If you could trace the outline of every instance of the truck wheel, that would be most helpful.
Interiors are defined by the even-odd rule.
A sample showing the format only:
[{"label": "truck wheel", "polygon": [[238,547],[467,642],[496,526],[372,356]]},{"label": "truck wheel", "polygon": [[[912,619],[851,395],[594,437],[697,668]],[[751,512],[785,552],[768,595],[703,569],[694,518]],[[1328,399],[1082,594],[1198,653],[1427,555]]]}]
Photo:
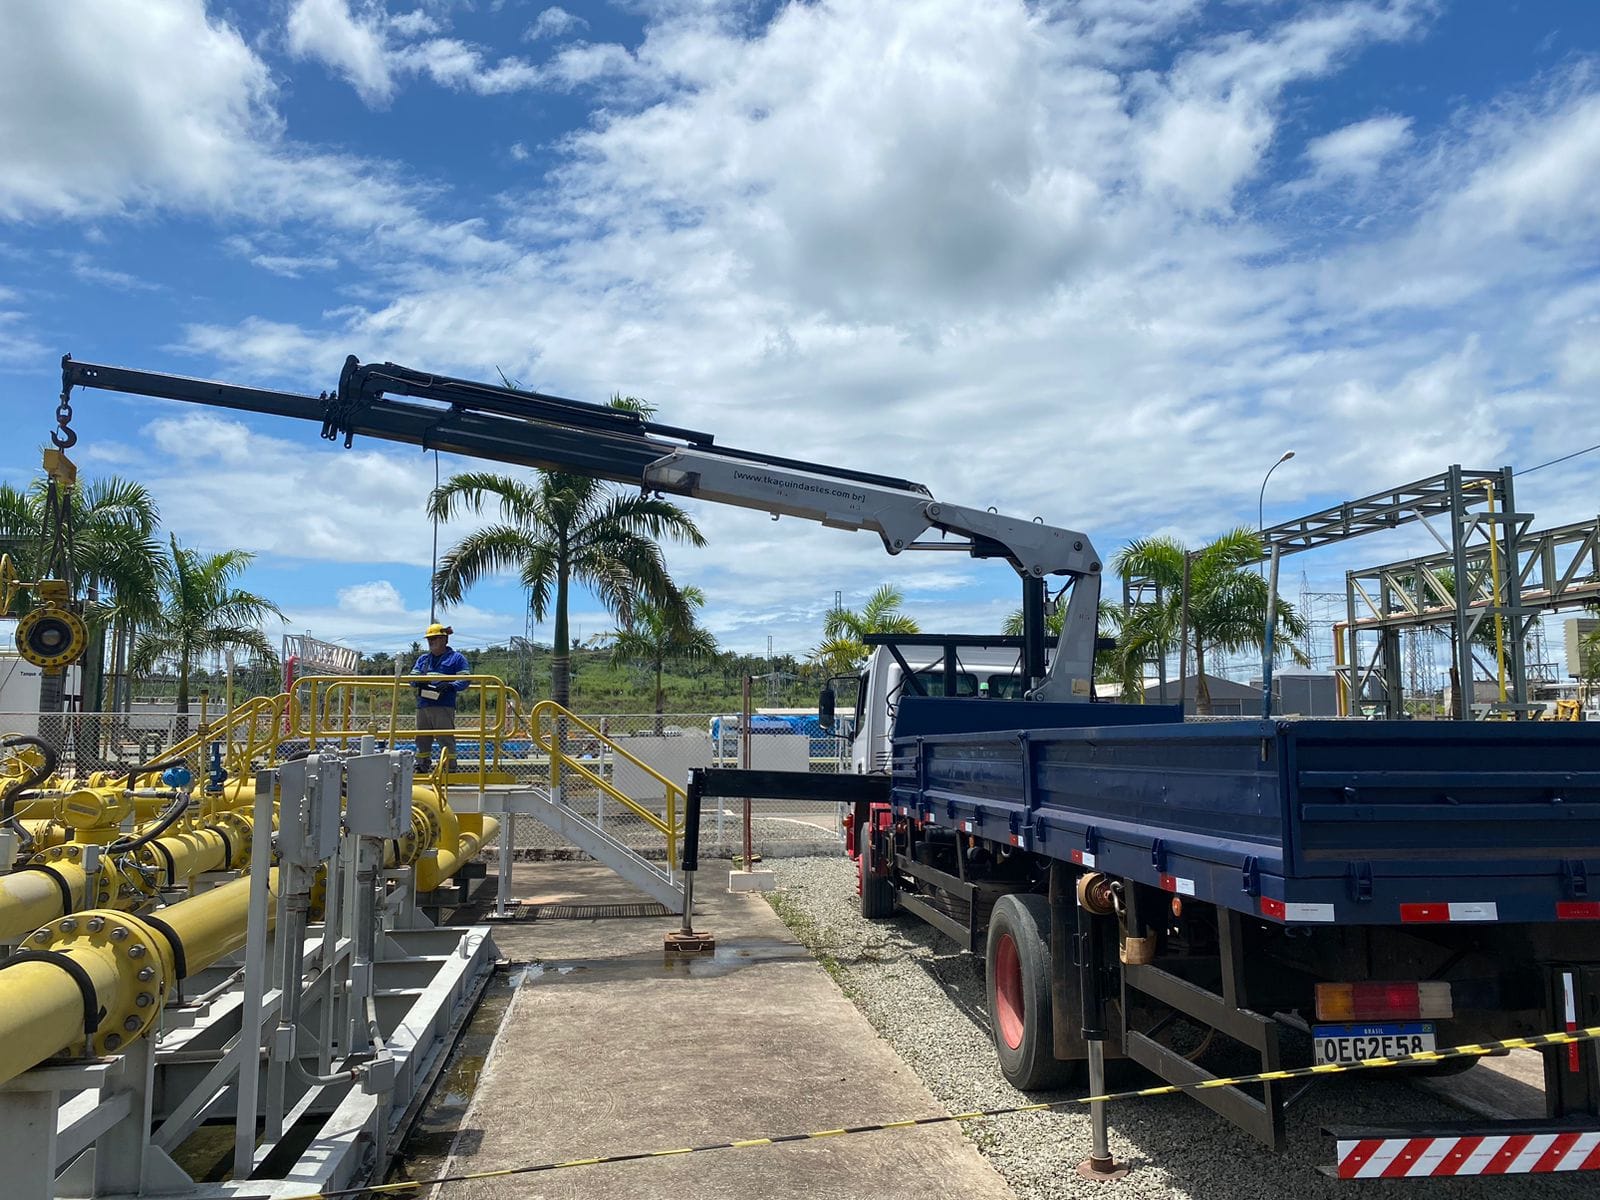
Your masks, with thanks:
[{"label": "truck wheel", "polygon": [[889,876],[876,874],[872,869],[873,854],[869,836],[857,860],[860,903],[860,911],[863,918],[873,920],[889,918],[895,915],[897,906],[895,889]]},{"label": "truck wheel", "polygon": [[992,1034],[1003,1076],[1018,1090],[1046,1090],[1064,1085],[1073,1073],[1074,1064],[1055,1059],[1050,990],[1049,903],[1045,897],[1031,894],[1007,894],[996,903],[989,923],[985,958],[988,1002]]}]

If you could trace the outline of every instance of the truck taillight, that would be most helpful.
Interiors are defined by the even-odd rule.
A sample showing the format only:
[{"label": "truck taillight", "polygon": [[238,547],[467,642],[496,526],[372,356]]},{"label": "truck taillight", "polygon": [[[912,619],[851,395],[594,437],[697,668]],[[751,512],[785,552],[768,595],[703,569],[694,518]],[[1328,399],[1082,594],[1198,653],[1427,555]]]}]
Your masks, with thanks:
[{"label": "truck taillight", "polygon": [[1318,983],[1315,989],[1316,1009],[1318,1020],[1343,1023],[1361,1021],[1445,1018],[1453,1017],[1453,1005],[1450,986],[1447,982],[1371,982],[1367,983]]}]

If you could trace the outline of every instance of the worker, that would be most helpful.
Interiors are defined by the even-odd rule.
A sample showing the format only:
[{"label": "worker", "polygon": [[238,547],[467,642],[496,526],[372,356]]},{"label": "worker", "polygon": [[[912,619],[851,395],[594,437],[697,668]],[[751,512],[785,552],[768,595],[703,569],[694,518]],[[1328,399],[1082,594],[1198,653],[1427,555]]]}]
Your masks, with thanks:
[{"label": "worker", "polygon": [[[416,770],[425,771],[431,769],[431,756],[434,739],[426,731],[454,729],[457,695],[471,685],[469,681],[452,681],[430,678],[412,682],[417,694]],[[448,645],[453,628],[434,622],[425,632],[428,650],[417,658],[412,675],[438,677],[468,673],[469,666],[464,656]],[[455,751],[454,735],[439,736],[443,755],[453,759]]]}]

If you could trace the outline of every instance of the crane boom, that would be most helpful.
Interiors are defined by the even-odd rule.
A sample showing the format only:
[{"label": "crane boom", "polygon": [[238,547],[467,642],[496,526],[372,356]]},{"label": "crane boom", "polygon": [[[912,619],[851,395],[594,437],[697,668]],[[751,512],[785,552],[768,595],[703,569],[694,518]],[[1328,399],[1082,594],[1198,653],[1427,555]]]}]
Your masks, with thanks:
[{"label": "crane boom", "polygon": [[[361,364],[353,355],[346,360],[336,390],[312,396],[78,361],[62,358],[62,399],[78,386],[319,422],[322,438],[351,446],[357,434],[478,458],[632,484],[645,489],[814,521],[829,528],[874,531],[892,556],[907,550],[951,550],[1008,561],[1023,580],[1024,668],[1035,697],[1055,700],[1088,699],[1091,694],[1101,563],[1087,534],[936,500],[926,486],[910,480],[723,446],[711,434],[649,420],[640,414],[566,398],[424,372],[391,363]],[[1045,578],[1065,575],[1074,582],[1054,661],[1046,672]],[[923,539],[932,530],[942,539]]]}]

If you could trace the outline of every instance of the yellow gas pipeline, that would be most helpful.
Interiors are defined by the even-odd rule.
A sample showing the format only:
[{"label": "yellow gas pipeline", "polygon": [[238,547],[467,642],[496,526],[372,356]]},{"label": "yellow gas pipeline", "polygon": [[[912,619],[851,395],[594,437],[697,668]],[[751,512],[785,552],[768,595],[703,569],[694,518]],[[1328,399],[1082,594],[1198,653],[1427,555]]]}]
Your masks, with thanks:
[{"label": "yellow gas pipeline", "polygon": [[103,855],[91,887],[82,844],[59,844],[40,851],[25,868],[0,876],[0,941],[11,941],[86,904],[116,908],[136,908],[154,899],[155,893],[207,872],[240,868],[250,860],[251,823],[238,813],[217,813],[205,824],[192,829],[170,832],[145,844],[130,856]]},{"label": "yellow gas pipeline", "polygon": [[[80,1049],[92,1054],[113,1054],[149,1030],[175,982],[238,950],[245,942],[250,881],[248,876],[162,909],[158,923],[113,910],[92,910],[61,917],[30,934],[20,951],[0,965],[0,1084],[63,1051]],[[276,889],[276,870],[268,885]],[[268,905],[269,923],[276,905]]]},{"label": "yellow gas pipeline", "polygon": [[484,845],[497,838],[500,823],[495,817],[482,814],[457,813],[442,801],[437,791],[432,786],[416,785],[413,789],[413,821],[419,809],[437,832],[432,841],[437,855],[421,857],[416,863],[416,887],[419,892],[433,891],[480,853]]}]

